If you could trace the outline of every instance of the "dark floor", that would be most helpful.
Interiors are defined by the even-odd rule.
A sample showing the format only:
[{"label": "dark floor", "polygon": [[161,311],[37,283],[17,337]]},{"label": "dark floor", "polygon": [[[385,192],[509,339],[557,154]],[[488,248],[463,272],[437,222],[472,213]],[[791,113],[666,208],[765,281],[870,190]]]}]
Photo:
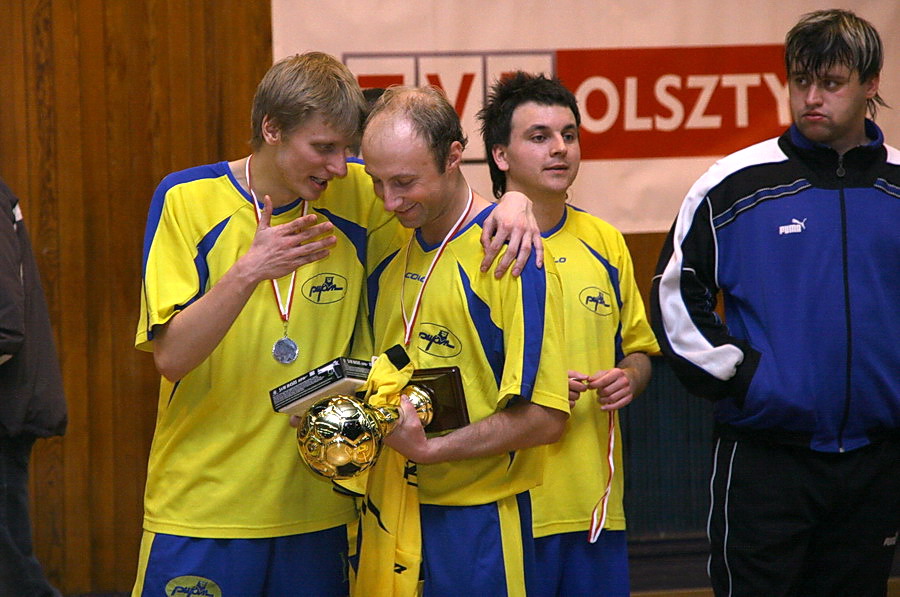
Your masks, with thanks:
[{"label": "dark floor", "polygon": [[[706,539],[692,539],[645,541],[629,544],[629,561],[632,591],[654,591],[678,589],[709,588],[709,582],[706,570],[708,553]],[[896,551],[891,577],[900,577],[900,550]]]},{"label": "dark floor", "polygon": [[702,538],[690,538],[653,541],[632,542],[629,546],[629,561],[632,591],[648,591],[672,589],[703,588],[710,586],[706,572],[707,552],[707,541]]}]

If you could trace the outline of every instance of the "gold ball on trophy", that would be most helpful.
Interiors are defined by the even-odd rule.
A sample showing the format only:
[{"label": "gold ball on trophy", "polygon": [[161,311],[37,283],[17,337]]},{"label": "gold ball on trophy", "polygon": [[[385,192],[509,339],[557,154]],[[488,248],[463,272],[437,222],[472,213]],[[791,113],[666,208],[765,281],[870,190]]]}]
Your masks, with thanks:
[{"label": "gold ball on trophy", "polygon": [[425,386],[415,385],[407,385],[400,393],[406,395],[415,409],[420,420],[423,426],[427,426],[432,420],[434,415],[433,398],[433,393],[431,389]]},{"label": "gold ball on trophy", "polygon": [[[314,473],[332,479],[348,479],[356,476],[374,464],[382,448],[382,441],[395,427],[399,419],[400,411],[398,406],[375,407],[349,395],[335,395],[321,399],[311,406],[305,415],[297,432],[298,449],[303,459]],[[430,423],[433,413],[431,390],[422,386],[408,385],[401,393],[407,395],[416,410],[423,425]]]}]

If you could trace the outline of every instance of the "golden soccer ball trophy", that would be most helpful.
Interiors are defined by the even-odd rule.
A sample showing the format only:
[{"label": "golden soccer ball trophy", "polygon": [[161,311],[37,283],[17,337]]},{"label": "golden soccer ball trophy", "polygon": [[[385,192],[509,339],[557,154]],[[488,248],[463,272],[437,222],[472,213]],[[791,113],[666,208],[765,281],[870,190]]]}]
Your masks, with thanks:
[{"label": "golden soccer ball trophy", "polygon": [[[401,414],[399,406],[376,407],[349,395],[340,394],[326,397],[313,404],[303,416],[297,431],[298,448],[302,458],[312,471],[326,478],[340,480],[355,477],[373,465],[381,452],[384,437],[390,434],[399,422]],[[431,389],[424,386],[408,385],[400,392],[409,398],[414,407],[423,426],[428,425],[433,417],[433,394]]]}]

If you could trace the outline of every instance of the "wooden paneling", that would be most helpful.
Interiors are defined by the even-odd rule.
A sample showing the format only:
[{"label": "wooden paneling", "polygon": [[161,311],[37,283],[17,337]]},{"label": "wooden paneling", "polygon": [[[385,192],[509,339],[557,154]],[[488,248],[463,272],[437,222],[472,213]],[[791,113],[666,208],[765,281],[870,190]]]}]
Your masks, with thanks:
[{"label": "wooden paneling", "polygon": [[272,62],[269,2],[146,0],[27,0],[5,4],[0,33],[0,81],[0,173],[22,200],[49,303],[60,354],[70,414],[69,432],[62,438],[37,442],[32,463],[32,516],[37,554],[51,578],[65,593],[128,591],[133,581],[140,533],[146,460],[155,420],[158,379],[149,356],[132,348],[139,303],[141,248],[147,208],[155,185],[168,172],[211,161],[236,158],[248,152],[250,106],[256,83]]},{"label": "wooden paneling", "polygon": [[651,283],[659,254],[666,237],[666,233],[645,233],[641,234],[629,234],[624,237],[632,257],[637,284],[645,303],[646,312],[649,318],[649,300]]}]

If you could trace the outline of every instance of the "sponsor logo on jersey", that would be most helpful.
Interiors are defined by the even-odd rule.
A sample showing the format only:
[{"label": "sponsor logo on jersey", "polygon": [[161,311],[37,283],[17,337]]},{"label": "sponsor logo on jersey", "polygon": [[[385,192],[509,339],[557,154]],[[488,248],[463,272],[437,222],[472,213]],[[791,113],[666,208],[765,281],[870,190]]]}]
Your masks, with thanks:
[{"label": "sponsor logo on jersey", "polygon": [[806,217],[802,221],[792,217],[791,224],[779,226],[779,235],[784,235],[800,233],[804,231],[806,227]]},{"label": "sponsor logo on jersey", "polygon": [[591,312],[601,316],[606,316],[612,314],[612,308],[611,295],[607,292],[597,287],[586,287],[579,294],[580,303]]},{"label": "sponsor logo on jersey", "polygon": [[169,581],[165,587],[166,595],[171,596],[182,595],[195,597],[223,597],[222,591],[215,581],[196,576],[180,576]]},{"label": "sponsor logo on jersey", "polygon": [[346,278],[338,274],[332,273],[321,273],[307,280],[302,287],[303,296],[314,303],[321,304],[333,303],[341,300],[345,297],[347,290],[347,282]]},{"label": "sponsor logo on jersey", "polygon": [[459,339],[448,329],[435,323],[424,323],[420,325],[418,336],[418,348],[424,352],[436,357],[445,358],[449,358],[458,355],[461,351],[461,347]]}]

